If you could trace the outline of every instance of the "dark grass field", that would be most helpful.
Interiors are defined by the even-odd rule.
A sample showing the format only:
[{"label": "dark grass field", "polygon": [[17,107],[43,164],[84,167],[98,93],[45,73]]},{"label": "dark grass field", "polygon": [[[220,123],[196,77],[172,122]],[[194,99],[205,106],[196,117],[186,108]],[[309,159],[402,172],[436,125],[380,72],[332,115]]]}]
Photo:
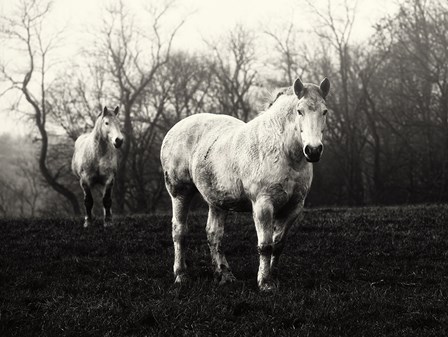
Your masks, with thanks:
[{"label": "dark grass field", "polygon": [[235,284],[221,287],[214,283],[204,228],[206,214],[190,216],[191,231],[189,251],[192,282],[180,288],[173,285],[172,267],[173,253],[170,231],[170,216],[131,216],[118,219],[115,228],[105,230],[99,225],[83,230],[80,219],[0,220],[0,336],[216,336],[448,336],[448,205],[397,208],[325,209],[306,211],[304,221],[292,231],[281,262],[280,289],[268,294],[258,292],[256,284],[257,259],[255,230],[249,215],[232,215],[228,217],[224,247],[230,264],[238,280]]}]

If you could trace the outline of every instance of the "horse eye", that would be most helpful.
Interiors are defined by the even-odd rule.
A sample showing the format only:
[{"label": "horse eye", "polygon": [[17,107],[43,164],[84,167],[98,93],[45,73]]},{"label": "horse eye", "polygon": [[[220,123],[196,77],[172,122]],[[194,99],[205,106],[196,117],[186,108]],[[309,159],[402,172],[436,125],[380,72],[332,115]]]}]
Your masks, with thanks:
[{"label": "horse eye", "polygon": [[107,125],[109,125],[109,123],[107,122],[104,123]]},{"label": "horse eye", "polygon": [[301,110],[297,110],[298,114],[302,116],[303,116],[303,114]]},{"label": "horse eye", "polygon": [[328,112],[329,111],[325,109],[323,112],[324,117]]}]

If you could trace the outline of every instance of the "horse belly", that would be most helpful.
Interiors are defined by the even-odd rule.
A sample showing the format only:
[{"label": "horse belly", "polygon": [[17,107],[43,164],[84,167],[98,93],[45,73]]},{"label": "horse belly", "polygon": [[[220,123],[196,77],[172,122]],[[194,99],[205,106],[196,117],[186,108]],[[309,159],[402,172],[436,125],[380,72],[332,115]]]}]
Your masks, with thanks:
[{"label": "horse belly", "polygon": [[105,186],[110,184],[114,177],[117,169],[117,163],[116,158],[112,157],[105,157],[98,160],[85,160],[80,166],[79,175],[81,179],[86,182],[91,186],[99,185],[101,186]]},{"label": "horse belly", "polygon": [[250,200],[244,190],[241,180],[237,177],[229,174],[230,168],[222,168],[222,172],[216,171],[217,167],[210,165],[202,165],[200,164],[195,167],[193,174],[193,179],[196,187],[208,204],[223,209],[233,211],[251,211],[252,208]]},{"label": "horse belly", "polygon": [[117,170],[117,161],[116,156],[110,155],[112,156],[107,156],[100,159],[98,167],[98,170],[95,176],[95,179],[97,179],[97,184],[104,185],[108,185],[113,179]]},{"label": "horse belly", "polygon": [[218,208],[230,211],[244,212],[248,212],[252,210],[252,204],[248,197],[235,191],[230,190],[226,189],[213,188],[209,189],[197,188],[205,200],[208,204]]}]

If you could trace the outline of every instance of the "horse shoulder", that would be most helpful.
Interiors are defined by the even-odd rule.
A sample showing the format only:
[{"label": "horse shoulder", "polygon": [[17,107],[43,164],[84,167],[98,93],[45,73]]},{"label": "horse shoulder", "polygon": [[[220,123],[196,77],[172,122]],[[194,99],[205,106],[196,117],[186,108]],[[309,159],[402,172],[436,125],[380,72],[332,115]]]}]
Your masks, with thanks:
[{"label": "horse shoulder", "polygon": [[86,142],[90,135],[90,133],[86,133],[81,135],[76,139],[75,144],[75,148],[80,148],[84,146]]},{"label": "horse shoulder", "polygon": [[267,150],[263,155],[258,156],[261,158],[257,165],[251,170],[246,170],[246,175],[243,180],[247,195],[254,201],[263,196],[268,198],[273,204],[276,209],[278,209],[289,203],[295,203],[302,202],[305,198],[311,186],[312,176],[312,165],[304,161],[296,165],[292,165],[287,157],[281,153],[278,155],[273,152]]},{"label": "horse shoulder", "polygon": [[89,134],[81,134],[76,140],[74,146],[74,151],[72,159],[72,170],[78,177],[80,174],[81,168],[83,160],[83,156],[84,152],[86,139],[88,135]]}]

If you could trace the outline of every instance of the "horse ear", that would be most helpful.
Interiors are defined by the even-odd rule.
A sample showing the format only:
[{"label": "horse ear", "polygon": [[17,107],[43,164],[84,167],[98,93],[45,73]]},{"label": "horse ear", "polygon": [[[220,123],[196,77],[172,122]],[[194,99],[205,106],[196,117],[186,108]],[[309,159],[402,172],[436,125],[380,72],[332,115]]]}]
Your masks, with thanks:
[{"label": "horse ear", "polygon": [[114,111],[114,114],[117,115],[118,115],[119,111],[119,106],[117,106]]},{"label": "horse ear", "polygon": [[301,97],[304,88],[303,84],[299,78],[297,78],[294,83],[293,86],[294,94],[295,92],[296,96]]},{"label": "horse ear", "polygon": [[326,98],[330,90],[330,81],[325,77],[320,84],[320,88],[322,92],[323,96],[323,98]]},{"label": "horse ear", "polygon": [[105,116],[109,114],[109,112],[106,106],[105,106],[102,113],[104,117]]}]

